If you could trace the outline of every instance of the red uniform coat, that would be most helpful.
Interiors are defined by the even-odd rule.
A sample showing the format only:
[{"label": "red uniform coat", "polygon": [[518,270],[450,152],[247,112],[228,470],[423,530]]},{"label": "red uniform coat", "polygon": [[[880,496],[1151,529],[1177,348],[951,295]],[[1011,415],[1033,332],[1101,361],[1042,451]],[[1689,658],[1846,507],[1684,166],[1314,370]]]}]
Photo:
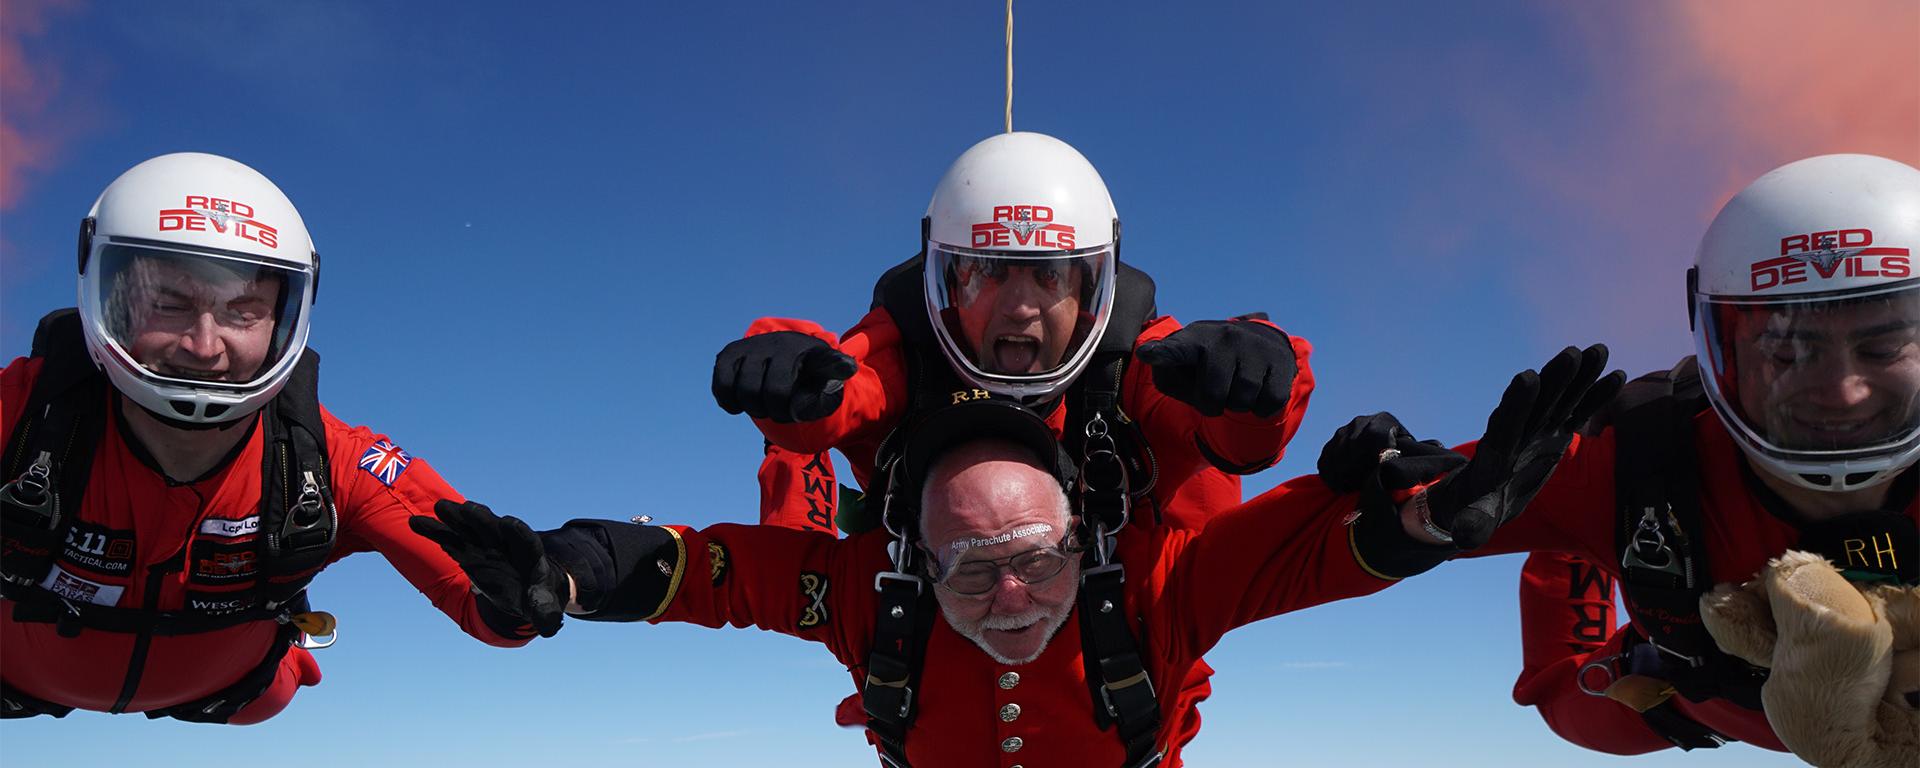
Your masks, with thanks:
[{"label": "red uniform coat", "polygon": [[[1370,594],[1394,583],[1366,572],[1353,555],[1349,529],[1341,523],[1355,499],[1333,494],[1315,477],[1303,477],[1215,515],[1201,532],[1158,526],[1120,537],[1120,558],[1127,568],[1127,601],[1151,676],[1159,687],[1162,721],[1160,743],[1168,750],[1167,766],[1179,766],[1178,751],[1199,729],[1194,691],[1165,684],[1183,679],[1226,631],[1260,619],[1342,598]],[[698,531],[674,528],[679,565],[652,621],[684,621],[709,626],[754,626],[820,643],[849,669],[857,687],[864,679],[874,626],[876,573],[890,568],[884,531],[844,537],[767,525],[725,525]],[[1118,766],[1125,750],[1113,732],[1097,730],[1084,671],[1077,617],[1070,617],[1036,661],[1016,666],[1001,665],[938,618],[930,636],[915,704],[920,711],[907,739],[908,756],[917,768],[945,766]],[[1006,704],[1021,705],[1010,722],[1000,715]]]},{"label": "red uniform coat", "polygon": [[[90,481],[73,524],[104,538],[92,549],[102,555],[80,561],[70,546],[54,562],[80,591],[102,604],[140,608],[157,588],[159,610],[186,610],[191,599],[204,606],[232,588],[234,556],[249,560],[257,545],[242,521],[259,516],[263,430],[256,429],[227,464],[197,482],[176,485],[138,458],[111,419],[95,454]],[[436,499],[462,497],[422,460],[364,470],[359,463],[378,442],[392,447],[386,436],[346,424],[323,410],[332,492],[339,515],[337,544],[329,562],[356,552],[377,550],[468,634],[495,646],[525,645],[532,633],[503,637],[481,619],[465,573],[432,542],[411,532],[407,518],[430,513]],[[115,705],[129,671],[135,635],[83,629],[75,638],[60,637],[53,624],[15,622],[10,607],[0,613],[0,679],[28,695],[57,704],[104,711]],[[277,624],[264,620],[204,633],[153,637],[129,711],[158,709],[202,698],[229,686],[263,661],[276,637]],[[256,722],[280,711],[297,686],[318,683],[319,671],[306,650],[292,649],[270,691],[235,716],[234,723]],[[42,362],[22,357],[0,371],[0,435],[12,434]],[[149,568],[184,553],[186,567],[149,578]],[[398,471],[384,483],[374,470]]]},{"label": "red uniform coat", "polygon": [[[1582,556],[1617,581],[1614,433],[1611,427],[1593,438],[1577,437],[1542,491],[1523,514],[1497,531],[1488,546],[1475,556],[1520,551],[1560,551]],[[1616,631],[1600,649],[1569,655],[1567,614],[1549,610],[1533,612],[1523,630],[1531,655],[1515,690],[1516,702],[1535,706],[1560,736],[1588,748],[1619,754],[1638,754],[1672,746],[1627,706],[1580,691],[1575,674],[1587,661],[1618,654],[1625,634]],[[1797,544],[1799,531],[1766,510],[1743,478],[1741,451],[1711,409],[1693,416],[1701,511],[1712,583],[1739,583],[1753,578],[1769,561]],[[1773,750],[1786,751],[1761,713],[1718,699],[1696,704],[1677,696],[1673,699],[1682,713],[1728,737]],[[1920,508],[1910,503],[1906,512],[1920,520]]]},{"label": "red uniform coat", "polygon": [[[1309,363],[1311,344],[1298,336],[1290,338],[1298,367],[1284,412],[1264,420],[1245,413],[1227,413],[1210,419],[1154,388],[1150,367],[1136,360],[1129,364],[1122,384],[1121,406],[1140,425],[1158,463],[1159,475],[1153,495],[1168,525],[1198,529],[1210,513],[1241,503],[1240,477],[1213,468],[1201,452],[1200,444],[1225,463],[1253,472],[1277,461],[1304,417],[1314,382]],[[842,405],[831,415],[815,421],[783,424],[760,418],[754,421],[773,446],[762,474],[783,477],[793,474],[787,467],[807,465],[815,455],[837,447],[849,459],[854,477],[864,489],[879,444],[904,415],[908,400],[907,362],[900,332],[885,309],[875,309],[838,340],[814,322],[764,317],[750,325],[747,336],[779,331],[803,332],[827,342],[857,361],[860,369],[846,382]],[[801,528],[820,528],[819,521],[807,519],[808,508],[798,493],[769,493],[776,505],[763,510],[763,522]],[[1181,328],[1172,317],[1153,318],[1141,329],[1136,344],[1164,338]],[[1065,421],[1064,409],[1058,407],[1048,416],[1057,431]]]}]

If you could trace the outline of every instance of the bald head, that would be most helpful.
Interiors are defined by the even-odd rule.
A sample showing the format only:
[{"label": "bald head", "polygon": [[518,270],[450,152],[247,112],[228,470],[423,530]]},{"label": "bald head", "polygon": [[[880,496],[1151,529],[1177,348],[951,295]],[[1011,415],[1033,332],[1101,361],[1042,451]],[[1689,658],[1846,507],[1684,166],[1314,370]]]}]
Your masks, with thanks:
[{"label": "bald head", "polygon": [[[940,581],[934,595],[949,626],[1001,664],[1024,664],[1038,657],[1070,615],[1078,589],[1078,568],[1071,555],[1059,551],[1071,538],[1070,506],[1059,482],[1030,450],[1001,439],[981,439],[960,444],[934,461],[922,492],[922,529],[924,544],[938,565],[937,573],[984,566],[998,569],[997,581],[987,592],[960,592]],[[1016,572],[1015,559],[1051,552],[1068,559],[1058,570],[1032,577]]]},{"label": "bald head", "polygon": [[943,561],[949,559],[946,543],[982,532],[997,531],[1021,520],[1038,521],[1054,526],[1056,532],[1064,533],[1070,526],[1070,507],[1057,479],[1044,469],[1033,453],[1015,443],[993,439],[981,439],[962,444],[949,450],[933,463],[922,491],[922,534]]}]

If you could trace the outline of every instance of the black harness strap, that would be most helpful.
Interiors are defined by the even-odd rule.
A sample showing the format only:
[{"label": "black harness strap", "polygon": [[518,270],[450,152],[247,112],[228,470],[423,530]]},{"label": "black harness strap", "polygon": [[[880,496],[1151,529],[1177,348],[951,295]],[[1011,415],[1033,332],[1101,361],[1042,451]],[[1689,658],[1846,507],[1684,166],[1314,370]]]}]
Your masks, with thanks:
[{"label": "black harness strap", "polygon": [[13,616],[19,622],[68,624],[78,629],[127,634],[146,634],[156,636],[178,636],[210,632],[258,621],[287,622],[296,611],[284,604],[275,608],[262,606],[226,613],[215,614],[189,611],[149,611],[141,609],[78,603],[62,599],[44,589],[24,590],[18,596],[10,595],[6,598],[16,603]]},{"label": "black harness strap", "polygon": [[[1646,648],[1626,651],[1631,672],[1667,680],[1690,701],[1724,698],[1751,709],[1760,709],[1758,694],[1765,672],[1720,651],[1700,620],[1699,599],[1711,586],[1697,480],[1699,469],[1692,434],[1692,417],[1706,407],[1695,359],[1689,356],[1669,371],[1646,375],[1627,385],[1611,409],[1615,438],[1617,521],[1615,547],[1621,566],[1619,583],[1638,639]],[[1728,739],[1680,714],[1670,700],[1644,713],[1649,725],[1682,749],[1717,747]]]},{"label": "black harness strap", "polygon": [[1157,765],[1164,754],[1156,748],[1160,722],[1157,694],[1125,615],[1124,568],[1117,562],[1084,569],[1079,599],[1080,620],[1088,682],[1093,692],[1096,721],[1103,730],[1114,726],[1128,754],[1123,765],[1131,768]]},{"label": "black harness strap", "polygon": [[0,680],[0,719],[15,719],[46,715],[58,718],[63,717],[73,711],[74,707],[56,704],[24,693]]},{"label": "black harness strap", "polygon": [[319,355],[305,349],[282,391],[265,409],[265,422],[278,428],[269,428],[261,496],[262,568],[263,603],[269,609],[288,602],[300,594],[332,553],[339,522],[330,487],[330,474],[324,440],[325,430],[317,399]]},{"label": "black harness strap", "polygon": [[[206,697],[163,709],[144,712],[149,719],[169,717],[186,721],[215,724],[225,724],[244,707],[258,698],[273,684],[283,659],[300,640],[302,631],[291,622],[283,622],[268,652],[261,662],[231,685]],[[307,610],[306,596],[302,593],[294,601],[294,613]]]},{"label": "black harness strap", "polygon": [[1117,534],[1128,525],[1133,497],[1130,483],[1138,468],[1128,463],[1107,417],[1125,419],[1118,406],[1117,387],[1088,386],[1071,417],[1085,416],[1084,426],[1069,433],[1081,436],[1076,500],[1081,519],[1081,540],[1089,544],[1083,563],[1078,601],[1083,660],[1097,725],[1102,729],[1114,728],[1126,749],[1125,767],[1157,765],[1163,753],[1155,748],[1160,724],[1158,699],[1132,627],[1128,624],[1124,565],[1112,558]]},{"label": "black harness strap", "polygon": [[21,418],[10,436],[0,477],[8,481],[0,493],[0,597],[11,599],[23,591],[35,590],[50,571],[63,530],[77,510],[90,475],[94,451],[106,427],[106,381],[83,352],[84,346],[67,346],[82,338],[77,310],[71,308],[50,313],[40,321],[33,338],[31,355],[43,362]]},{"label": "black harness strap", "polygon": [[869,718],[868,726],[875,735],[884,759],[898,768],[909,767],[904,739],[915,718],[915,693],[920,683],[925,651],[936,611],[931,594],[924,589],[924,582],[916,578],[903,578],[895,572],[876,574],[876,588],[879,593],[873,645],[868,658],[867,673],[862,688],[862,701]]}]

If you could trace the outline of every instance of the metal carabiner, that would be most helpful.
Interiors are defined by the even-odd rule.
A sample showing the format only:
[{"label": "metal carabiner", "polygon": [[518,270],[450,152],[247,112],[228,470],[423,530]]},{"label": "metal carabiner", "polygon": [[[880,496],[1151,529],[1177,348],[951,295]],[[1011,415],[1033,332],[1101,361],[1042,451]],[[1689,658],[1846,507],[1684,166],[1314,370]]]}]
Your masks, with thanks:
[{"label": "metal carabiner", "polygon": [[[1620,673],[1615,664],[1621,659],[1621,655],[1616,654],[1592,660],[1580,667],[1576,675],[1576,684],[1582,692],[1592,696],[1604,697],[1608,688],[1620,678]],[[1607,686],[1597,690],[1587,684],[1588,671],[1598,669],[1605,673],[1607,678]]]},{"label": "metal carabiner", "polygon": [[1621,560],[1622,569],[1633,569],[1648,570],[1685,578],[1686,574],[1679,556],[1669,544],[1659,524],[1657,510],[1650,506],[1644,508],[1644,513],[1635,530],[1632,541],[1624,549]]}]

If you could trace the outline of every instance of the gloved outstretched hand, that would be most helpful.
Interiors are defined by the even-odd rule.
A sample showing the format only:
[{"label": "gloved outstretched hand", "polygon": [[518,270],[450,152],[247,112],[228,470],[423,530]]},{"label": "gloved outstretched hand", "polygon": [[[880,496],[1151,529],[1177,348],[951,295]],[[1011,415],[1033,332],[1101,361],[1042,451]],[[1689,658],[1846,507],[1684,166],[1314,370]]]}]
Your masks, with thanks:
[{"label": "gloved outstretched hand", "polygon": [[443,499],[435,503],[437,519],[414,515],[408,523],[416,533],[437,543],[468,575],[477,593],[500,611],[527,621],[543,637],[551,637],[559,631],[570,593],[567,572],[546,556],[540,537],[518,518],[496,516],[487,506],[474,502],[457,503]]},{"label": "gloved outstretched hand", "polygon": [[1544,485],[1577,431],[1616,395],[1625,381],[1625,374],[1617,370],[1601,378],[1608,356],[1606,346],[1597,344],[1582,350],[1567,346],[1538,371],[1525,370],[1514,377],[1491,415],[1471,461],[1427,488],[1425,500],[1434,526],[1451,534],[1453,544],[1463,551],[1483,546],[1499,526],[1519,515]]},{"label": "gloved outstretched hand", "polygon": [[1446,447],[1437,440],[1417,441],[1392,413],[1380,412],[1370,415],[1357,417],[1336,432],[1324,447],[1317,466],[1319,476],[1330,489],[1340,493],[1354,493],[1364,489],[1368,479],[1376,473],[1383,489],[1389,491],[1404,490],[1440,477],[1468,463],[1467,457]]},{"label": "gloved outstretched hand", "polygon": [[1134,354],[1151,367],[1155,388],[1194,407],[1202,416],[1214,417],[1226,412],[1247,412],[1265,420],[1285,410],[1298,366],[1289,337],[1275,327],[1248,320],[1195,322],[1161,339],[1140,345]]},{"label": "gloved outstretched hand", "polygon": [[718,405],[729,414],[742,413],[783,423],[811,421],[828,416],[840,408],[845,381],[858,371],[857,361],[816,337],[793,331],[778,331],[750,336],[731,342],[717,354],[712,379],[712,391]]}]

